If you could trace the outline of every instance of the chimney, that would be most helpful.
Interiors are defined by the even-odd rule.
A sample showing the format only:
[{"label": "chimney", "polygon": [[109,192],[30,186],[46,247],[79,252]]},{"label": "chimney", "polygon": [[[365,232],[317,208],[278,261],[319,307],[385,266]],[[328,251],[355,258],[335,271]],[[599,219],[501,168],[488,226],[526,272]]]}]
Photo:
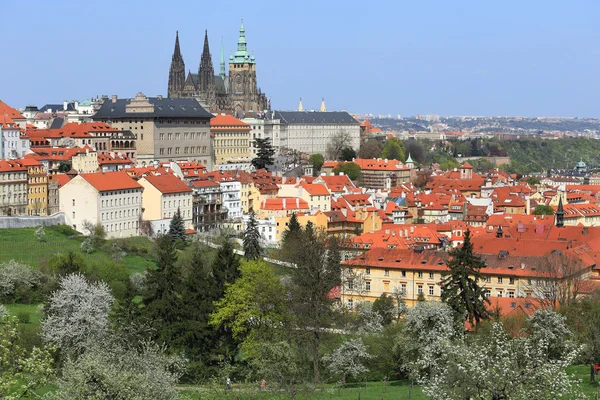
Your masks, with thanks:
[{"label": "chimney", "polygon": [[410,229],[410,233],[413,234],[414,232],[414,226],[411,225]]},{"label": "chimney", "polygon": [[298,210],[299,206],[299,198],[296,198],[296,207]]},{"label": "chimney", "polygon": [[583,227],[583,233],[582,231],[583,236],[587,236],[588,234],[588,227]]},{"label": "chimney", "polygon": [[525,263],[521,263],[521,270],[524,270],[525,268]]},{"label": "chimney", "polygon": [[161,95],[157,95],[157,99],[159,100],[163,100],[163,96]]},{"label": "chimney", "polygon": [[112,95],[111,101],[113,102],[111,103],[116,103],[117,101],[117,97],[118,99],[117,95]]},{"label": "chimney", "polygon": [[64,100],[63,103],[63,110],[66,111],[68,106],[68,104],[67,100]]}]

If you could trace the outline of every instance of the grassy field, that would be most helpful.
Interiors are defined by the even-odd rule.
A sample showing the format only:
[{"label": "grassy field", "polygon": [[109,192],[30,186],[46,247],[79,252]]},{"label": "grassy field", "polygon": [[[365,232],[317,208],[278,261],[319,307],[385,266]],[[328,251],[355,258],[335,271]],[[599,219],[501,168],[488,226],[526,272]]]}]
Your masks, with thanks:
[{"label": "grassy field", "polygon": [[34,304],[7,304],[5,306],[8,312],[13,316],[18,316],[19,313],[28,313],[30,316],[30,324],[35,325],[39,325],[40,321],[40,312],[38,305]]},{"label": "grassy field", "polygon": [[[307,390],[300,390],[295,398],[301,400],[315,399],[320,400],[330,399],[365,400],[400,399],[425,400],[427,398],[417,386],[412,387],[412,396],[410,395],[411,391],[410,382],[406,381],[395,381],[391,382],[374,382],[355,384],[349,384],[342,388],[331,385],[326,385],[322,388]],[[183,398],[195,400],[204,399],[261,399],[270,400],[291,398],[290,394],[284,391],[273,391],[259,392],[257,387],[242,385],[237,386],[235,384],[231,391],[226,391],[221,388],[217,389],[199,388],[184,388],[181,393]]]},{"label": "grassy field", "polygon": [[[46,234],[43,241],[38,242],[34,235],[35,228],[11,229],[0,229],[0,263],[13,259],[37,268],[47,263],[51,255],[58,253],[64,254],[70,251],[80,251],[81,244],[85,238],[81,236],[75,231],[65,226],[55,226],[45,228]],[[147,266],[154,267],[152,251],[152,243],[146,237],[133,237],[135,238],[118,239],[128,246],[133,246],[140,251],[130,252],[124,257],[122,262],[126,265],[130,272],[142,272]],[[110,260],[108,250],[112,242],[108,240],[103,247],[90,254],[83,254],[89,262],[102,262]]]}]

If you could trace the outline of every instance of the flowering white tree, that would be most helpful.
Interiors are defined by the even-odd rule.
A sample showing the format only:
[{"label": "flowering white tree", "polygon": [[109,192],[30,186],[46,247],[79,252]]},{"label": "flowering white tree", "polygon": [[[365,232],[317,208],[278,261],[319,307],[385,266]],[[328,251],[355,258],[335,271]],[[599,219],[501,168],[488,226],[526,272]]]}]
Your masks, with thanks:
[{"label": "flowering white tree", "polygon": [[90,341],[98,339],[104,336],[108,328],[108,316],[114,301],[109,288],[104,282],[91,283],[87,281],[85,277],[79,274],[70,274],[61,279],[60,288],[51,295],[45,309],[46,315],[42,322],[42,335],[46,342],[54,344],[62,350],[69,352],[77,352]]},{"label": "flowering white tree", "polygon": [[179,398],[176,386],[185,369],[185,360],[178,356],[166,356],[162,348],[150,343],[144,343],[140,346],[134,348],[114,340],[108,340],[100,343],[92,344],[85,352],[75,359],[69,357],[64,365],[61,378],[57,383],[58,389],[49,395],[50,399],[62,400],[75,399],[139,399],[174,400]]},{"label": "flowering white tree", "polygon": [[574,361],[578,353],[578,349],[556,335],[562,328],[550,328],[554,333],[544,333],[539,330],[547,330],[549,321],[554,321],[560,325],[562,317],[545,312],[531,318],[529,336],[512,339],[505,331],[501,323],[494,323],[490,333],[479,334],[472,340],[466,341],[460,336],[446,343],[445,353],[433,363],[426,352],[419,355],[420,362],[425,363],[429,368],[426,372],[419,375],[419,380],[425,393],[433,399],[490,399],[494,400],[507,399],[537,399],[580,398],[581,394],[577,387],[566,372],[566,367]]},{"label": "flowering white tree", "polygon": [[368,368],[363,365],[363,361],[372,358],[373,356],[369,354],[366,347],[360,338],[346,341],[339,347],[330,354],[322,357],[322,360],[333,375],[339,375],[343,386],[346,382],[346,377],[351,376],[355,378],[362,373],[368,372]]},{"label": "flowering white tree", "polygon": [[34,231],[34,235],[36,238],[38,242],[39,242],[43,241],[46,234],[44,229],[43,226],[41,226]]},{"label": "flowering white tree", "polygon": [[358,312],[353,322],[354,324],[354,329],[360,334],[369,334],[381,332],[384,328],[383,323],[383,317],[378,313],[373,311],[373,303],[366,301],[360,302],[355,306]]},{"label": "flowering white tree", "polygon": [[0,264],[0,296],[5,298],[13,295],[17,287],[20,286],[29,289],[40,284],[41,280],[41,274],[40,272],[25,264],[20,263],[13,260]]}]

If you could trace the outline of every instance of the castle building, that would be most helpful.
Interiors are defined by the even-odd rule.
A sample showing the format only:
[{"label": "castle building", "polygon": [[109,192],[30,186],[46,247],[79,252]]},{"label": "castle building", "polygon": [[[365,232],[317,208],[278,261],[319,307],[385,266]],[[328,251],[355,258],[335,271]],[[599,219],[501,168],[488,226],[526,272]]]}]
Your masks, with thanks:
[{"label": "castle building", "polygon": [[210,51],[207,31],[205,31],[204,45],[199,67],[197,73],[188,72],[186,77],[185,64],[180,49],[178,32],[176,35],[175,47],[169,72],[168,91],[168,98],[196,98],[204,107],[212,112],[218,112],[222,111],[231,112],[238,118],[251,117],[270,109],[270,103],[264,93],[258,88],[256,74],[256,59],[248,53],[244,26],[242,21],[238,41],[237,50],[229,59],[229,75],[226,75],[226,66],[223,45],[221,47],[219,75],[215,75]]}]

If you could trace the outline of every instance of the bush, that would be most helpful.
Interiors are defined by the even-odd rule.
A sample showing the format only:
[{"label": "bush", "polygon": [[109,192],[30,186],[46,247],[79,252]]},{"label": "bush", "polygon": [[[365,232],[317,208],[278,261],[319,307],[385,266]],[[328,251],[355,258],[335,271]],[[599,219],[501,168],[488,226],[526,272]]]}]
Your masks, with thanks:
[{"label": "bush", "polygon": [[30,313],[25,311],[21,311],[16,315],[19,322],[23,324],[27,324],[30,323],[31,319],[31,317]]},{"label": "bush", "polygon": [[38,271],[27,265],[12,260],[8,262],[0,264],[0,300],[7,302],[14,302],[21,299],[16,298],[35,290],[40,285],[42,274]]}]

